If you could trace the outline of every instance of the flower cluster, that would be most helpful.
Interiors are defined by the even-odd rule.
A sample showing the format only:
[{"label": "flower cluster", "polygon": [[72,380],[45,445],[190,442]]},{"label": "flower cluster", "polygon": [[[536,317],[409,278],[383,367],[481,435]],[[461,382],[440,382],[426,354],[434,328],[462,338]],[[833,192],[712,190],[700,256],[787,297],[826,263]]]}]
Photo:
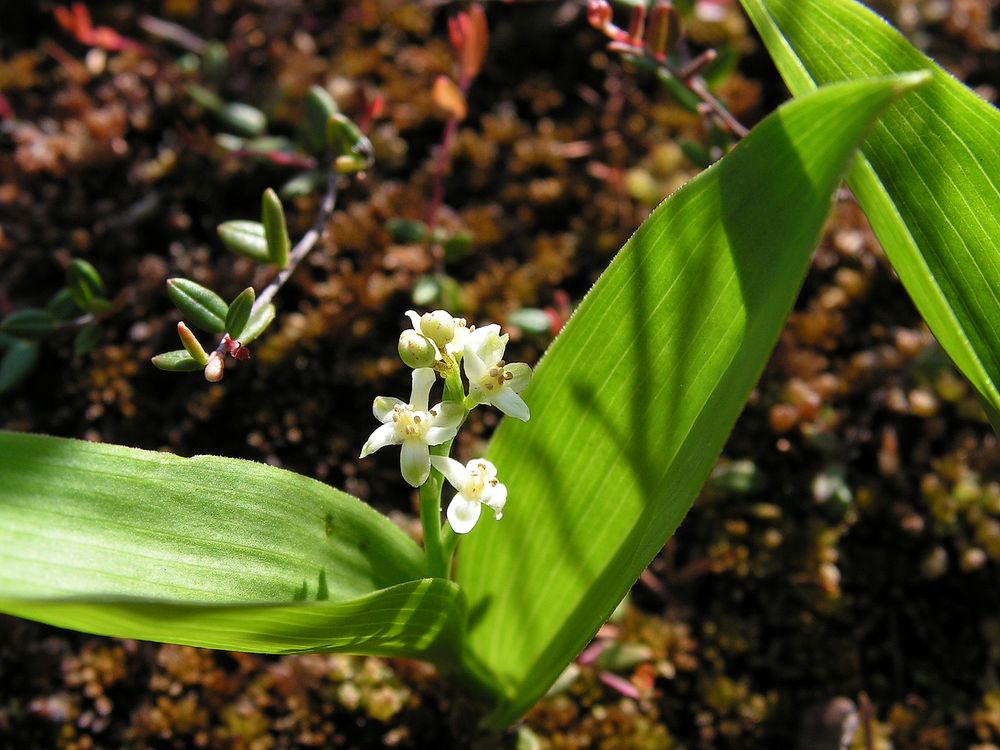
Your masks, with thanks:
[{"label": "flower cluster", "polygon": [[[482,505],[487,505],[499,521],[506,499],[506,487],[498,480],[495,465],[482,458],[473,459],[464,466],[448,456],[431,455],[430,447],[450,443],[471,409],[481,404],[492,405],[508,416],[527,421],[531,412],[520,394],[530,381],[531,368],[525,363],[506,363],[503,357],[509,337],[495,323],[477,328],[441,309],[422,315],[407,311],[412,327],[401,334],[398,349],[402,362],[413,368],[410,401],[380,396],[374,400],[373,413],[381,425],[372,433],[361,452],[363,458],[388,445],[401,445],[400,465],[402,476],[411,486],[420,487],[428,480],[433,465],[457,491],[447,510],[448,523],[456,533],[463,534],[471,530],[479,518]],[[447,398],[429,408],[430,390],[439,376],[446,384]],[[463,369],[468,383],[467,391],[461,377]]]}]

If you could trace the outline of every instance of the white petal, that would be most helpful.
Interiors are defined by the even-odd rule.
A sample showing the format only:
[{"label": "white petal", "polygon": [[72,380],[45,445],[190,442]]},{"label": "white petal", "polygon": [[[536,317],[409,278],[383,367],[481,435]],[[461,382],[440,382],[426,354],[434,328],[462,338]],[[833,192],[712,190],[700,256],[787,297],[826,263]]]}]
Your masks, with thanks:
[{"label": "white petal", "polygon": [[487,367],[490,367],[502,360],[507,342],[508,334],[501,336],[492,336],[486,339],[483,345],[478,349],[477,353]]},{"label": "white petal", "polygon": [[450,401],[445,401],[434,406],[432,410],[437,414],[433,421],[433,426],[446,428],[453,427],[458,428],[465,418],[466,414],[465,408],[461,403]]},{"label": "white petal", "polygon": [[393,410],[395,406],[406,406],[403,402],[397,398],[380,396],[375,399],[373,405],[373,412],[375,417],[384,424],[390,421]]},{"label": "white petal", "polygon": [[512,374],[512,379],[506,382],[507,387],[516,393],[521,393],[530,381],[532,370],[527,364],[518,362],[509,364],[505,367],[505,371]]},{"label": "white petal", "polygon": [[455,437],[457,431],[457,427],[429,427],[424,434],[424,442],[428,445],[439,445]]},{"label": "white petal", "polygon": [[521,397],[508,387],[504,387],[494,394],[491,395],[488,400],[494,406],[505,414],[523,421],[528,421],[530,417],[530,412],[528,406]]},{"label": "white petal", "polygon": [[489,461],[483,458],[477,458],[469,461],[465,467],[467,471],[480,471],[485,478],[490,479],[497,477],[497,471],[495,466]]},{"label": "white petal", "polygon": [[495,520],[500,520],[503,516],[502,512],[507,500],[507,490],[504,484],[500,483],[490,489],[488,497],[484,502],[494,511]]},{"label": "white petal", "polygon": [[447,511],[447,518],[453,530],[459,534],[465,534],[472,530],[479,518],[481,511],[481,504],[476,501],[469,501],[460,495],[456,495],[449,504]]},{"label": "white petal", "polygon": [[427,443],[418,439],[412,439],[402,441],[400,464],[402,476],[412,487],[419,487],[427,480],[430,470],[430,462],[429,451]]},{"label": "white petal", "polygon": [[449,457],[443,456],[431,456],[430,460],[433,466],[444,475],[444,476],[453,487],[459,490],[463,488],[467,479],[467,472],[465,467],[459,462]]},{"label": "white petal", "polygon": [[465,344],[477,351],[483,347],[487,340],[495,337],[500,338],[500,326],[497,324],[492,324],[477,328],[469,333],[466,339]]},{"label": "white petal", "polygon": [[428,399],[430,390],[436,378],[433,368],[418,368],[413,371],[412,376],[412,386],[410,403],[414,410],[419,411],[428,411]]},{"label": "white petal", "polygon": [[416,311],[412,310],[408,310],[405,312],[405,316],[410,319],[413,329],[420,332],[420,315]]},{"label": "white petal", "polygon": [[394,445],[400,442],[396,435],[396,433],[393,423],[379,426],[371,435],[361,450],[360,458],[364,458],[374,452],[388,445]]},{"label": "white petal", "polygon": [[467,339],[464,349],[463,362],[466,375],[470,383],[478,383],[487,373],[487,368]]}]

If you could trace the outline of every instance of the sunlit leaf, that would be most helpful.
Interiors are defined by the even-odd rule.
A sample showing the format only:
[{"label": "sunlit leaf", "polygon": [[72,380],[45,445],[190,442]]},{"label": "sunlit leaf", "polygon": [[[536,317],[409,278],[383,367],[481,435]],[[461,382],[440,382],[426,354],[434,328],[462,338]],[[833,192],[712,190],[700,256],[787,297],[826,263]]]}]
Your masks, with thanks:
[{"label": "sunlit leaf", "polygon": [[443,580],[423,579],[425,560],[416,545],[385,518],[356,499],[313,480],[254,462],[205,456],[185,459],[167,454],[39,436],[0,432],[0,611],[99,634],[256,652],[332,651],[419,656],[446,661],[457,640],[462,602],[456,586]]},{"label": "sunlit leaf", "polygon": [[531,409],[531,421],[503,420],[488,451],[510,493],[501,523],[480,523],[458,549],[457,580],[470,598],[469,659],[500,682],[505,697],[485,723],[498,728],[514,720],[545,692],[601,625],[681,521],[707,476],[770,353],[796,297],[837,185],[855,149],[882,109],[914,80],[890,79],[831,87],[785,106],[762,122],[737,148],[662,204],[632,237],[582,303],[538,367],[524,397]]},{"label": "sunlit leaf", "polygon": [[890,108],[865,142],[862,153],[847,179],[906,289],[938,340],[982,397],[996,429],[1000,427],[1000,328],[997,324],[1000,291],[1000,112],[929,60],[875,14],[852,0],[741,0],[792,91],[798,95],[830,82],[876,76],[918,68],[932,68],[931,83]]}]

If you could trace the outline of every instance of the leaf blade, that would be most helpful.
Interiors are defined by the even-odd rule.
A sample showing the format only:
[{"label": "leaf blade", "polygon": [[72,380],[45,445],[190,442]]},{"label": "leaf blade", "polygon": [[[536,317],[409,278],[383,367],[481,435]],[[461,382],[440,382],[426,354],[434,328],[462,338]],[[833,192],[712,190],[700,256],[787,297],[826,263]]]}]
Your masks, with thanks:
[{"label": "leaf blade", "polygon": [[893,106],[875,128],[847,179],[907,291],[938,340],[979,393],[992,418],[1000,411],[1000,335],[993,320],[1000,301],[1000,269],[995,250],[1000,228],[1000,157],[994,145],[1000,141],[1000,113],[923,55],[874,13],[849,0],[790,2],[786,0],[741,0],[793,93],[801,93],[827,82],[877,75],[920,66],[933,70],[929,86]]},{"label": "leaf blade", "polygon": [[756,128],[738,148],[662,204],[629,241],[582,303],[537,369],[525,396],[532,408],[531,424],[503,420],[488,451],[508,489],[508,511],[501,524],[480,525],[461,545],[456,578],[467,594],[472,615],[468,644],[471,661],[484,665],[502,685],[505,697],[485,723],[496,728],[516,719],[538,697],[589,639],[679,523],[708,474],[789,313],[829,208],[830,198],[853,151],[879,112],[907,83],[880,81],[831,88],[782,108]]},{"label": "leaf blade", "polygon": [[0,611],[99,633],[221,648],[280,652],[317,648],[372,653],[443,654],[456,643],[462,603],[458,588],[446,581],[423,579],[425,564],[419,548],[385,518],[353,498],[308,478],[253,462],[207,456],[184,459],[166,454],[32,435],[0,433]]}]

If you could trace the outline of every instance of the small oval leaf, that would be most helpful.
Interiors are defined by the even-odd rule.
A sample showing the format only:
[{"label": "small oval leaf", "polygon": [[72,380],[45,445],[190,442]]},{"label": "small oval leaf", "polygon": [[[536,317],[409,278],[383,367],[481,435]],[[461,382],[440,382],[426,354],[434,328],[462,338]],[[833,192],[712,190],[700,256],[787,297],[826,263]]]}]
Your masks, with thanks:
[{"label": "small oval leaf", "polygon": [[195,325],[203,330],[213,333],[223,333],[225,329],[225,319],[228,312],[228,306],[222,298],[214,292],[193,281],[182,278],[170,278],[167,282],[169,296],[180,311]]},{"label": "small oval leaf", "polygon": [[242,334],[239,338],[240,343],[245,345],[248,344],[260,336],[267,328],[275,318],[276,312],[274,305],[269,303],[257,309],[252,311],[250,318],[243,330]]},{"label": "small oval leaf", "polygon": [[223,125],[238,135],[246,137],[255,137],[262,134],[267,129],[267,119],[263,112],[252,106],[239,102],[225,102],[217,114]]},{"label": "small oval leaf", "polygon": [[74,259],[67,268],[66,273],[68,289],[75,304],[83,311],[91,311],[91,304],[94,298],[104,294],[104,283],[95,267],[87,261],[79,259]]},{"label": "small oval leaf", "polygon": [[423,221],[398,218],[392,218],[386,224],[386,229],[393,241],[399,243],[418,243],[424,241],[428,235],[428,227]]},{"label": "small oval leaf", "polygon": [[339,112],[338,106],[326,89],[320,86],[314,85],[310,89],[305,99],[305,114],[304,131],[309,150],[319,154],[326,149],[326,127],[328,119]]},{"label": "small oval leaf", "polygon": [[526,333],[537,334],[550,333],[552,330],[552,319],[544,310],[535,308],[521,308],[509,314],[507,320],[508,324],[515,326]]},{"label": "small oval leaf", "polygon": [[179,322],[177,326],[178,335],[185,349],[192,359],[201,366],[207,366],[210,357],[194,334],[183,322]]},{"label": "small oval leaf", "polygon": [[101,325],[95,322],[83,326],[75,335],[73,344],[74,352],[74,356],[82,356],[90,352],[96,346],[100,339],[102,332]]},{"label": "small oval leaf", "polygon": [[269,260],[280,268],[287,267],[290,243],[283,207],[279,198],[273,189],[269,188],[264,193],[262,199],[262,218]]},{"label": "small oval leaf", "polygon": [[250,316],[255,299],[255,293],[252,287],[248,287],[237,296],[230,305],[226,319],[226,331],[232,339],[237,340],[245,328]]},{"label": "small oval leaf", "polygon": [[24,339],[42,339],[51,335],[55,328],[55,319],[49,311],[36,308],[26,308],[14,312],[7,316],[0,324],[0,332]]},{"label": "small oval leaf", "polygon": [[241,220],[231,220],[218,225],[217,232],[220,239],[229,250],[258,262],[269,262],[264,226],[260,222]]},{"label": "small oval leaf", "polygon": [[46,308],[57,320],[64,321],[70,320],[78,316],[80,311],[73,299],[71,292],[68,288],[63,288],[58,291],[47,304]]},{"label": "small oval leaf", "polygon": [[34,341],[15,340],[7,349],[0,362],[0,394],[6,393],[19,385],[33,369],[37,361],[39,353],[39,345]]},{"label": "small oval leaf", "polygon": [[175,372],[188,372],[202,369],[203,366],[196,361],[185,349],[166,352],[155,356],[151,360],[152,364],[161,370]]}]

